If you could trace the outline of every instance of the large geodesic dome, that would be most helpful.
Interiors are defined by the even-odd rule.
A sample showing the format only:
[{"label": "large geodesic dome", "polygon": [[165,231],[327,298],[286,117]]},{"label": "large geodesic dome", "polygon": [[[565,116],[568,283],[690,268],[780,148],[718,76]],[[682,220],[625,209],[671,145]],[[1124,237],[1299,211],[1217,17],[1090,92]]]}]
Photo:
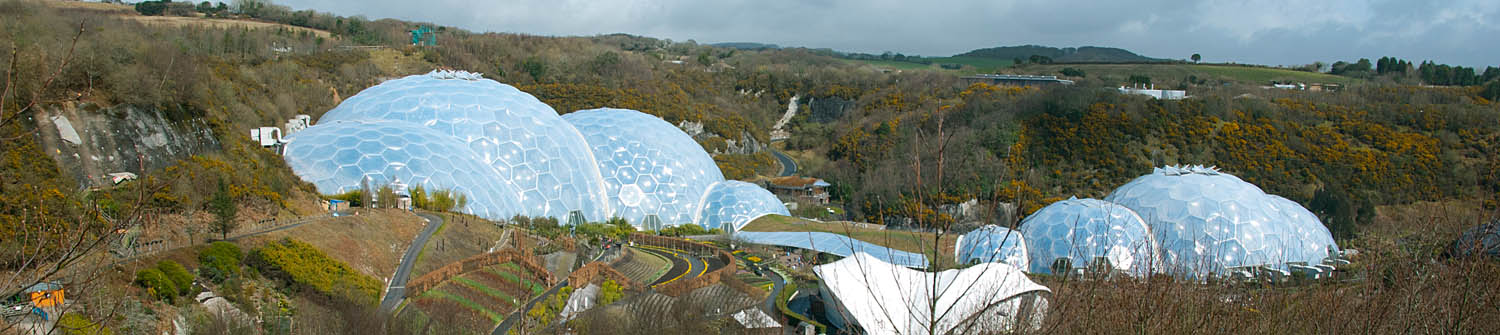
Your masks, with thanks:
[{"label": "large geodesic dome", "polygon": [[[1018,230],[1024,235],[1030,258],[1030,272],[1050,274],[1059,261],[1065,259],[1068,268],[1081,268],[1108,266],[1114,270],[1136,275],[1149,274],[1157,249],[1150,230],[1142,219],[1133,210],[1104,200],[1072,198],[1050,204],[1025,219]],[[1096,260],[1104,260],[1108,264],[1096,264]]]},{"label": "large geodesic dome", "polygon": [[320,123],[287,137],[285,160],[301,178],[315,184],[321,193],[339,193],[360,188],[367,178],[373,188],[398,181],[431,189],[451,189],[469,197],[470,203],[461,210],[492,219],[509,219],[512,215],[566,217],[573,211],[581,211],[589,221],[621,216],[640,228],[646,215],[656,215],[664,225],[697,224],[712,228],[738,228],[765,214],[790,214],[775,196],[753,184],[725,181],[715,162],[691,137],[659,118],[632,110],[602,109],[571,113],[566,120],[534,97],[512,87],[467,72],[435,71],[385,82],[358,93],[321,117]]},{"label": "large geodesic dome", "polygon": [[387,81],[364,90],[344,101],[321,117],[320,122],[347,120],[390,120],[419,125],[450,136],[466,145],[485,163],[492,166],[501,179],[509,181],[521,192],[518,200],[530,213],[561,218],[576,209],[592,220],[605,220],[609,211],[597,169],[582,137],[549,106],[532,96],[513,87],[466,72],[436,71],[426,75],[416,75]]},{"label": "large geodesic dome", "polygon": [[1008,264],[1019,269],[1027,269],[1030,265],[1030,259],[1028,243],[1021,232],[1016,231],[996,225],[986,225],[960,236],[955,247],[956,261],[963,264],[969,264],[989,262],[998,262]]},{"label": "large geodesic dome", "polygon": [[1105,200],[1133,209],[1147,224],[1160,246],[1165,271],[1192,275],[1205,274],[1223,274],[1233,268],[1267,266],[1279,269],[1288,269],[1287,262],[1308,262],[1313,265],[1321,261],[1298,251],[1309,243],[1304,238],[1305,229],[1298,229],[1307,222],[1294,223],[1283,210],[1286,206],[1278,206],[1259,187],[1212,168],[1198,166],[1188,167],[1169,166],[1155,169],[1153,173],[1139,177],[1116,189]]},{"label": "large geodesic dome", "polygon": [[628,109],[601,108],[570,113],[562,117],[581,133],[592,151],[605,185],[605,193],[614,214],[631,222],[638,222],[648,215],[656,215],[666,226],[693,223],[703,196],[710,186],[724,179],[716,164],[697,142],[678,128],[655,116]]},{"label": "large geodesic dome", "polygon": [[702,212],[697,222],[707,229],[720,228],[727,232],[736,232],[754,220],[764,215],[775,214],[790,216],[789,212],[776,196],[765,189],[754,184],[732,180],[715,183],[704,196]]},{"label": "large geodesic dome", "polygon": [[464,211],[487,217],[505,217],[523,212],[514,195],[517,191],[506,181],[501,179],[466,146],[446,135],[402,122],[375,120],[371,121],[339,121],[321,124],[291,135],[285,151],[285,160],[296,173],[325,193],[339,193],[361,189],[366,176],[373,187],[397,182],[443,189],[452,189],[468,196],[470,201]]}]

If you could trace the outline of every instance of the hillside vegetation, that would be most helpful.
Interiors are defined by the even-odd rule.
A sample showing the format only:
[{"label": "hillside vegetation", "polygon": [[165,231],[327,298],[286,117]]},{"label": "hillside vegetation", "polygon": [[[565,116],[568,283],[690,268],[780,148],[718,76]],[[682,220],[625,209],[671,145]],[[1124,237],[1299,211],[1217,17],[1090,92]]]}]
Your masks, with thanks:
[{"label": "hillside vegetation", "polygon": [[[923,234],[901,229],[955,229],[1013,218],[995,209],[1015,207],[1021,218],[1051,202],[1073,196],[1097,198],[1157,165],[1210,164],[1308,206],[1344,241],[1382,253],[1362,284],[1332,287],[1306,295],[1253,295],[1265,303],[1206,309],[1194,304],[1164,306],[1188,315],[1227,316],[1209,321],[1224,331],[1269,317],[1231,307],[1266,308],[1280,302],[1351,296],[1350,290],[1377,294],[1352,306],[1461,304],[1461,289],[1427,281],[1401,286],[1429,270],[1450,271],[1434,251],[1448,233],[1480,220],[1473,213],[1419,236],[1419,246],[1407,247],[1407,231],[1433,225],[1417,215],[1391,219],[1388,210],[1418,203],[1472,202],[1472,213],[1494,212],[1500,193],[1500,103],[1500,84],[1493,77],[1410,73],[1407,79],[1376,75],[1334,75],[1261,67],[1184,64],[1048,64],[1031,61],[1004,71],[1051,75],[1073,67],[1077,85],[1042,88],[970,84],[956,75],[1012,66],[1000,49],[920,63],[888,60],[915,66],[893,71],[826,51],[798,48],[735,49],[621,34],[579,37],[473,32],[426,23],[339,16],[248,0],[227,18],[172,18],[185,24],[157,24],[136,14],[49,2],[0,1],[0,47],[8,85],[0,106],[0,271],[36,271],[26,252],[61,258],[76,236],[110,239],[117,230],[148,229],[148,234],[205,236],[210,223],[247,222],[319,212],[317,189],[298,178],[276,153],[245,141],[246,128],[276,125],[299,113],[317,118],[349,96],[388,79],[447,68],[471,71],[527,91],[562,113],[597,107],[634,108],[674,123],[697,122],[707,131],[696,139],[709,150],[728,149],[727,141],[769,143],[769,129],[794,96],[805,105],[786,127],[793,135],[781,144],[799,159],[800,173],[830,181],[833,204],[844,209],[849,220],[889,226],[851,232],[875,243],[892,234],[891,247],[920,252]],[[361,309],[371,306],[404,241],[417,227],[408,223],[386,232],[348,225],[272,234],[285,239],[249,249],[247,281],[261,276],[277,285],[240,292],[247,310],[277,311],[285,307],[252,299],[258,294],[304,291],[316,303],[298,304],[299,325],[319,325],[320,333],[388,330]],[[38,142],[50,109],[70,106],[80,113],[119,113],[121,105],[160,114],[173,122],[196,121],[222,145],[207,151],[151,159],[172,162],[119,185],[79,185]],[[476,326],[498,318],[460,300],[520,298],[498,279],[481,285],[456,280],[449,295],[422,298],[478,312]],[[107,325],[168,325],[174,308],[141,295],[125,321],[95,310],[88,316]],[[489,232],[452,226],[428,245],[432,259],[487,247]],[[1060,302],[1082,307],[1103,300],[1124,320],[1165,303],[1131,305],[1143,295],[1083,296],[1060,293]],[[774,162],[762,153],[736,153],[716,159],[730,177],[749,178],[774,172]],[[1117,93],[1114,88],[1130,81],[1186,89],[1193,98],[1173,102]],[[847,232],[843,227],[772,216],[751,226],[766,230]],[[1342,91],[1317,92],[1262,89],[1272,81],[1342,83]],[[407,31],[420,24],[440,31],[436,46],[410,46]],[[1092,54],[1128,57],[1113,50],[1082,48],[1049,58],[1097,62]],[[1079,323],[1052,328],[1085,333],[1116,328]],[[953,207],[977,199],[977,215],[957,217]],[[348,238],[293,236],[348,228]],[[1422,86],[1428,78],[1440,78],[1469,86]],[[341,261],[368,251],[375,254],[368,263]],[[165,287],[164,274],[144,276],[146,284]],[[1220,301],[1225,295],[1209,292],[1190,302]],[[1440,288],[1441,297],[1401,295]],[[111,280],[130,283],[132,271],[119,271]],[[1132,292],[1171,297],[1182,292],[1165,290]],[[1467,274],[1493,275],[1494,267],[1477,267]],[[1402,317],[1420,316],[1429,310],[1407,308]],[[1165,329],[1190,331],[1189,323],[1171,323]],[[1442,272],[1440,278],[1465,278],[1464,273]],[[1490,293],[1477,308],[1495,306]],[[1469,331],[1458,319],[1451,332]],[[935,253],[951,255],[947,241]],[[1473,308],[1442,307],[1468,314]]]}]

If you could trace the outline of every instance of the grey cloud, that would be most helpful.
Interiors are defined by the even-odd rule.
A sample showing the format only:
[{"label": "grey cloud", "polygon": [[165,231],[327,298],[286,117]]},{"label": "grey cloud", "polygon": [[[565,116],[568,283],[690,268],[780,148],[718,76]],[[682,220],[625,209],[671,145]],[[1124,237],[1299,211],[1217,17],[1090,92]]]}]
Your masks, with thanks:
[{"label": "grey cloud", "polygon": [[1126,48],[1149,56],[1182,59],[1193,53],[1204,53],[1206,60],[1288,65],[1389,56],[1481,67],[1497,64],[1495,36],[1500,36],[1500,2],[1487,0],[1422,1],[1364,0],[1303,1],[1299,0],[1101,1],[1050,1],[1040,0],[970,1],[819,0],[815,1],[569,0],[466,1],[456,0],[394,1],[319,0],[277,0],[296,9],[435,22],[478,31],[495,31],[550,35],[589,35],[621,32],[677,40],[693,39],[700,42],[758,42],[872,53],[888,51],[935,56],[950,55],[977,48],[1023,44],[1062,46],[1096,45]]}]

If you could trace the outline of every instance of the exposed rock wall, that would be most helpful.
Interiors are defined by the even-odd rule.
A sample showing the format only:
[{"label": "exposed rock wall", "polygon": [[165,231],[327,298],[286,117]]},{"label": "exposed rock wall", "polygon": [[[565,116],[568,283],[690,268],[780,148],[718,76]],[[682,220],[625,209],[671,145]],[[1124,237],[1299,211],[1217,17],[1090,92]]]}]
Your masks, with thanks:
[{"label": "exposed rock wall", "polygon": [[203,152],[220,150],[220,144],[207,121],[197,118],[175,120],[164,111],[126,106],[103,108],[89,103],[77,104],[70,103],[38,110],[34,118],[39,130],[42,148],[57,162],[62,172],[74,178],[80,187],[105,186],[112,184],[107,174],[119,172],[130,172],[144,176],[143,168],[148,171],[168,166],[180,159]]},{"label": "exposed rock wall", "polygon": [[837,97],[825,97],[821,98],[811,98],[807,103],[809,110],[809,116],[808,121],[818,123],[827,123],[835,121],[839,119],[848,111],[855,107],[856,102],[852,100],[847,100]]}]

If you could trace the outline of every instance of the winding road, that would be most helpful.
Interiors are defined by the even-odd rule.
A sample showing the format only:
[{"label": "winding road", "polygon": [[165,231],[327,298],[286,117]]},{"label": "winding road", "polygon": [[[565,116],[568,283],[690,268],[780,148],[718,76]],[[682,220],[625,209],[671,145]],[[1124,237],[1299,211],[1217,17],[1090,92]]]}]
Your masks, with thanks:
[{"label": "winding road", "polygon": [[421,252],[425,243],[444,223],[443,219],[439,216],[425,213],[416,214],[428,222],[422,231],[415,238],[404,255],[399,266],[392,277],[385,294],[380,303],[380,311],[385,312],[390,312],[395,310],[405,298],[405,285],[409,279],[409,275],[417,257]]},{"label": "winding road", "polygon": [[779,150],[772,148],[770,148],[771,153],[779,160],[782,166],[781,176],[791,176],[796,174],[797,170],[797,166],[794,160]]}]

